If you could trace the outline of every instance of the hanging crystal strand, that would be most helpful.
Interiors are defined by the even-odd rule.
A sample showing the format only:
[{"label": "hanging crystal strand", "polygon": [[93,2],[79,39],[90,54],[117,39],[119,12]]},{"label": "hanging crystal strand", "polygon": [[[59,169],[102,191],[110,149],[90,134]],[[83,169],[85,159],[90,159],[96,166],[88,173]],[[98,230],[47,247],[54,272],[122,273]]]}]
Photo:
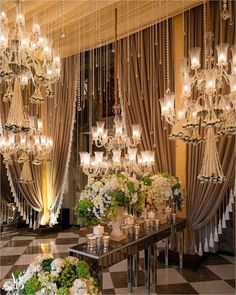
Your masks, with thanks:
[{"label": "hanging crystal strand", "polygon": [[214,237],[214,242],[219,242],[218,232],[217,227],[217,214],[216,212],[215,218],[215,222]]},{"label": "hanging crystal strand", "polygon": [[220,206],[219,208],[219,216],[218,229],[218,234],[222,234],[222,223],[220,211]]},{"label": "hanging crystal strand", "polygon": [[202,244],[201,239],[201,230],[199,230],[199,241],[198,254],[199,256],[203,256]]},{"label": "hanging crystal strand", "polygon": [[222,229],[226,228],[227,227],[225,217],[225,200],[223,200],[223,208],[222,223]]},{"label": "hanging crystal strand", "polygon": [[26,203],[24,199],[23,202],[23,220],[26,220],[26,210],[25,205]]},{"label": "hanging crystal strand", "polygon": [[[151,118],[150,131],[151,137],[153,134],[153,126],[154,120],[153,103],[153,82],[154,84],[153,78],[154,80],[153,73],[153,60],[154,54],[152,44],[153,46],[154,36],[153,25],[149,30],[150,35],[149,37],[150,41],[149,46],[149,54],[148,71],[148,78],[147,76],[150,92],[150,98],[151,114]],[[151,77],[151,72],[152,74],[152,80]],[[152,65],[152,70],[151,68]]]},{"label": "hanging crystal strand", "polygon": [[208,238],[207,235],[207,224],[205,227],[205,237],[204,248],[204,252],[209,252]]},{"label": "hanging crystal strand", "polygon": [[29,206],[27,202],[26,205],[26,224],[29,224]]},{"label": "hanging crystal strand", "polygon": [[212,220],[210,222],[210,231],[209,246],[210,248],[214,248],[213,232]]},{"label": "hanging crystal strand", "polygon": [[206,181],[216,183],[222,183],[225,177],[223,174],[222,168],[220,162],[216,144],[216,137],[213,128],[209,127],[207,131],[206,142],[206,143],[203,160],[201,170],[199,176],[198,174],[198,178],[201,182],[202,183]]},{"label": "hanging crystal strand", "polygon": [[144,44],[143,35],[143,31],[142,29],[140,38],[141,46],[141,98],[143,101],[144,97]]}]

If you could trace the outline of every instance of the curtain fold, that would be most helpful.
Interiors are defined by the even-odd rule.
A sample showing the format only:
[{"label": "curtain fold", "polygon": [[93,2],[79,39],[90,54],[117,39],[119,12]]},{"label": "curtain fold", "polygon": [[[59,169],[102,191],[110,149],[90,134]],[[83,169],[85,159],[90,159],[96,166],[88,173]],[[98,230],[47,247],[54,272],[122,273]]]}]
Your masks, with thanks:
[{"label": "curtain fold", "polygon": [[[56,204],[61,204],[63,191],[62,186],[65,181],[67,174],[74,121],[74,113],[76,100],[75,91],[75,74],[78,69],[76,65],[76,55],[62,60],[62,75],[60,81],[55,84],[55,100],[47,98],[42,106],[42,113],[39,106],[32,105],[26,97],[30,97],[30,93],[23,92],[23,101],[30,106],[30,113],[36,115],[43,114],[44,122],[44,129],[47,135],[53,137],[53,147],[51,155],[51,161],[47,163],[47,171],[46,175],[47,179],[47,196],[49,210],[53,210],[55,206],[57,207],[56,218],[60,207]],[[14,161],[13,165],[7,165],[8,173],[8,179],[10,183],[12,193],[17,206],[23,217],[26,220],[30,214],[36,220],[37,213],[33,211],[42,212],[44,206],[43,202],[42,181],[42,165],[30,165],[34,181],[32,184],[23,184],[18,182],[22,168],[22,165]],[[1,116],[2,122],[6,121],[9,108],[9,103],[4,103],[2,99],[5,89],[1,87]],[[32,225],[36,226],[36,222],[33,222]]]},{"label": "curtain fold", "polygon": [[[119,59],[120,63],[119,67],[120,95],[123,106],[123,111],[127,125],[127,130],[130,135],[131,131],[131,124],[140,124],[142,127],[142,149],[155,150],[156,160],[154,170],[155,173],[160,172],[168,172],[175,175],[175,143],[169,140],[170,127],[166,125],[162,120],[159,99],[164,96],[166,88],[166,22],[162,22],[119,41]],[[169,43],[170,84],[170,89],[174,92],[173,76],[174,74],[174,65],[172,45],[172,38],[170,36]],[[169,23],[169,36],[172,35],[172,21],[170,18]]]},{"label": "curtain fold", "polygon": [[[49,210],[53,211],[57,216],[60,209],[65,182],[68,172],[69,161],[71,152],[71,147],[75,117],[76,101],[76,89],[75,85],[77,64],[78,62],[76,55],[66,59],[63,64],[62,72],[63,78],[63,83],[57,83],[55,90],[57,101],[57,107],[52,110],[51,114],[49,114],[47,127],[50,134],[54,140],[54,146],[51,157],[51,162],[47,164],[47,181],[49,204]],[[47,108],[51,109],[49,105],[50,101],[47,104]]]},{"label": "curtain fold", "polygon": [[[216,219],[219,220],[221,216],[217,216],[218,209],[223,201],[228,190],[235,178],[235,136],[231,137],[221,137],[217,143],[220,159],[224,174],[226,178],[223,184],[215,184],[209,183],[201,184],[197,177],[199,174],[203,158],[205,143],[187,146],[187,184],[188,194],[187,211],[189,235],[188,242],[188,252],[191,254],[195,253],[195,248],[199,241],[205,236],[207,237],[208,227],[212,233],[212,224],[217,225]],[[229,43],[229,45],[235,44],[235,25],[229,25],[229,20],[225,21],[220,19],[220,3],[214,1],[210,3],[210,19],[211,29],[214,34],[214,46],[220,43]],[[203,16],[203,7],[202,5],[185,13],[186,21],[186,28],[185,26],[186,36],[189,37],[185,44],[185,53],[188,53],[189,48],[195,47],[199,47],[203,48],[203,28],[202,24]],[[235,20],[235,2],[232,1],[232,6],[233,20]],[[198,236],[198,241],[196,240]]]}]

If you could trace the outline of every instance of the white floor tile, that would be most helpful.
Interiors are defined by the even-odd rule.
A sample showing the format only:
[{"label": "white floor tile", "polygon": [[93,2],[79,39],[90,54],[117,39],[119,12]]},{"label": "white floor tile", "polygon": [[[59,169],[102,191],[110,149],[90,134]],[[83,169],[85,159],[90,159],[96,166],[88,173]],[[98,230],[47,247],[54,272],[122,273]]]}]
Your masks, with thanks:
[{"label": "white floor tile", "polygon": [[18,235],[20,236],[15,236],[11,239],[15,241],[16,240],[32,240],[36,237],[34,236],[24,236]]},{"label": "white floor tile", "polygon": [[22,255],[16,262],[15,265],[28,265],[30,264],[37,259],[41,257],[48,257],[49,254],[24,254],[26,255]]},{"label": "white floor tile", "polygon": [[110,268],[109,266],[109,271],[114,272],[124,271],[127,270],[127,259],[124,260],[116,264],[111,266]]},{"label": "white floor tile", "polygon": [[178,284],[185,283],[187,282],[184,278],[178,271],[173,268],[167,268],[165,269],[158,269],[157,272],[157,285]]},{"label": "white floor tile", "polygon": [[224,280],[231,279],[235,279],[235,265],[233,264],[225,264],[223,265],[208,265],[207,268],[211,270],[213,272],[219,277]]},{"label": "white floor tile", "polygon": [[200,294],[215,294],[213,295],[222,294],[235,294],[235,289],[229,285],[229,284],[224,281],[204,281],[200,282],[194,282],[189,284]]},{"label": "white floor tile", "polygon": [[5,240],[1,241],[0,239],[0,248],[4,247],[8,242],[9,244],[9,240]]},{"label": "white floor tile", "polygon": [[26,246],[22,247],[6,247],[2,248],[0,252],[0,256],[4,256],[17,255],[22,255],[28,247]]},{"label": "white floor tile", "polygon": [[107,273],[103,273],[103,289],[113,289],[113,284],[110,273],[106,272]]},{"label": "white floor tile", "polygon": [[223,258],[234,264],[236,264],[236,257],[235,256],[221,255]]},{"label": "white floor tile", "polygon": [[1,266],[0,269],[0,279],[3,279],[5,277],[12,267],[12,265],[8,265],[10,266]]}]

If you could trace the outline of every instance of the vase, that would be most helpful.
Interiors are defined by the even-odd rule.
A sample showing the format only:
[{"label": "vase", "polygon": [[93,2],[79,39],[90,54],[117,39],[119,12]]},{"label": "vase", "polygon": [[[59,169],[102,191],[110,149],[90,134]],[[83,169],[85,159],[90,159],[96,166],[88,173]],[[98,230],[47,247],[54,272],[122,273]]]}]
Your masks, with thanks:
[{"label": "vase", "polygon": [[121,230],[121,226],[124,216],[124,211],[123,207],[121,207],[117,209],[117,214],[114,218],[112,222],[112,231],[110,235],[110,239],[115,241],[119,241],[125,239],[126,237],[126,236]]}]

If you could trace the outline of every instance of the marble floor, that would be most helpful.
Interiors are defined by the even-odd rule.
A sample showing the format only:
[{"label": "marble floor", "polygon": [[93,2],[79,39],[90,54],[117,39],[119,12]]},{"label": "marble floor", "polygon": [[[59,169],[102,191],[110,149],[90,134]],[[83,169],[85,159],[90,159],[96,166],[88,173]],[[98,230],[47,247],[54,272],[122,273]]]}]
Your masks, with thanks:
[{"label": "marble floor", "polygon": [[[186,269],[181,270],[178,266],[171,265],[168,267],[158,261],[157,280],[157,294],[235,294],[235,257],[219,255],[209,256],[199,268],[194,270]],[[85,241],[85,237],[79,237],[77,228],[70,229],[44,236],[37,236],[20,233],[9,236],[2,236],[0,242],[0,285],[1,287],[5,280],[11,277],[11,273],[15,271],[23,271],[38,255],[46,255],[51,252],[54,257],[63,257],[68,254],[67,250],[69,246],[72,246]],[[128,294],[127,287],[127,266],[126,259],[106,270],[103,274],[103,294]],[[140,287],[134,288],[132,294],[144,294],[144,274],[143,269],[144,260],[141,252],[140,259]]]}]

